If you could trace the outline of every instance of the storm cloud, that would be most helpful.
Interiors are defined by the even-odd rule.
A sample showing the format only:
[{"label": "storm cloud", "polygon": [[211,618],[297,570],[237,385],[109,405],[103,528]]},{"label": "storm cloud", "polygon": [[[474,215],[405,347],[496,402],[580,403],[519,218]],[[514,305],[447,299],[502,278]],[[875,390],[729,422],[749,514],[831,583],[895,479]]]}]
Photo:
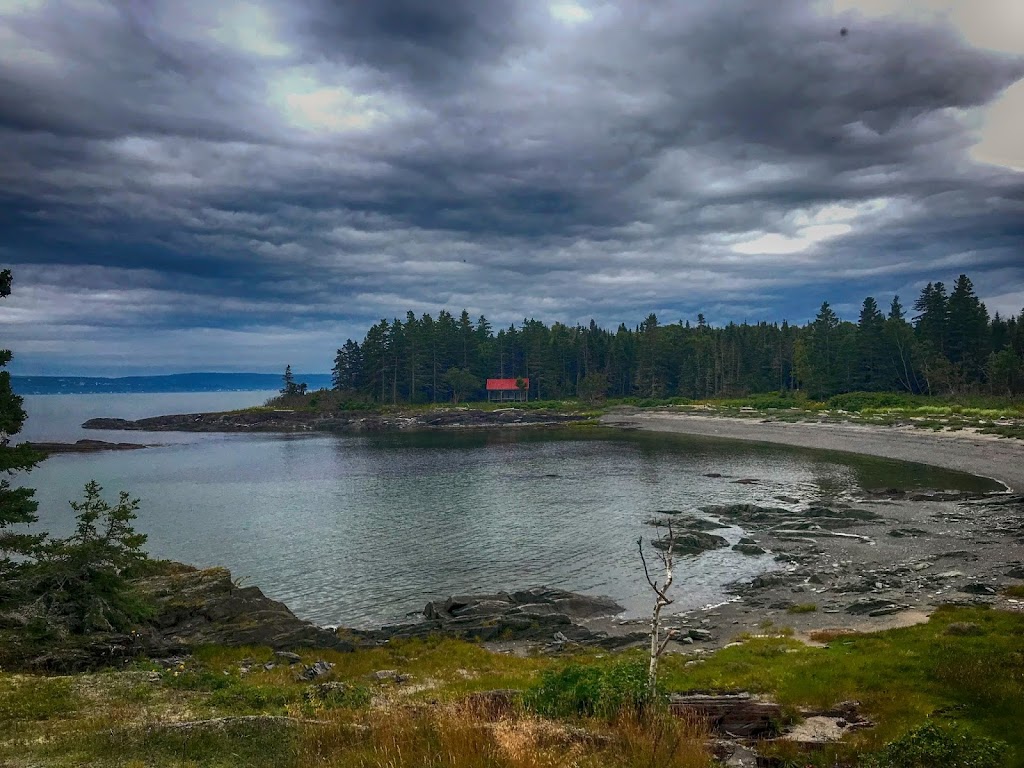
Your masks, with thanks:
[{"label": "storm cloud", "polygon": [[328,369],[334,348],[382,317],[465,308],[500,327],[526,318],[632,326],[653,310],[667,323],[704,313],[712,321],[809,318],[822,298],[850,311],[866,295],[912,297],[924,282],[968,272],[995,310],[1018,312],[1024,303],[1024,170],[977,155],[990,107],[1024,79],[1024,56],[971,42],[951,17],[907,18],[804,0],[706,0],[691,2],[384,1],[241,2],[50,0],[0,2],[0,259],[15,271],[15,293],[0,309],[16,373],[109,373],[211,369],[229,370]]}]

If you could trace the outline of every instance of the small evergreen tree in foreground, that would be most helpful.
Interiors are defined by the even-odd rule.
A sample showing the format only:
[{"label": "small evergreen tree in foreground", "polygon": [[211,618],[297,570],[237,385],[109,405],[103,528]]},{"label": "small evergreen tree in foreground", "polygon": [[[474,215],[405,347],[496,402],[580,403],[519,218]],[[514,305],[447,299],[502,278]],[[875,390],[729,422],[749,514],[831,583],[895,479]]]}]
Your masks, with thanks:
[{"label": "small evergreen tree in foreground", "polygon": [[85,486],[83,501],[70,502],[77,521],[75,532],[66,539],[53,539],[40,548],[38,560],[33,569],[36,577],[33,591],[39,595],[47,615],[65,620],[72,632],[123,630],[135,623],[146,612],[132,598],[126,572],[148,558],[143,549],[147,536],[134,530],[133,523],[140,502],[121,491],[117,504],[112,506],[102,498],[102,488],[94,479]]}]

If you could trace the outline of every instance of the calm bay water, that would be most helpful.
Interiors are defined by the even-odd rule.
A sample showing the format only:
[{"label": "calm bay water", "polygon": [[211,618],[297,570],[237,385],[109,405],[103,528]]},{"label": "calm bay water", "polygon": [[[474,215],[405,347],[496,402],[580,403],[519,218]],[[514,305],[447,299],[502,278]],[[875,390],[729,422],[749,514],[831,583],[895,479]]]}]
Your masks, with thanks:
[{"label": "calm bay water", "polygon": [[[305,618],[329,625],[374,626],[399,620],[431,598],[544,584],[617,598],[635,616],[646,612],[649,604],[635,541],[653,532],[644,522],[660,509],[691,509],[709,503],[748,502],[777,505],[776,495],[792,496],[808,501],[840,499],[859,486],[990,490],[992,481],[917,465],[829,453],[674,436],[587,429],[553,431],[483,431],[360,436],[195,434],[85,431],[77,426],[92,416],[137,417],[236,408],[263,402],[272,392],[230,393],[26,396],[26,440],[74,440],[82,437],[161,444],[141,451],[52,456],[26,478],[40,500],[40,528],[65,535],[74,521],[68,504],[91,478],[102,483],[110,500],[122,489],[141,499],[138,527],[149,536],[149,553],[202,566],[224,565],[246,584],[255,584]],[[721,550],[701,555],[682,567],[675,609],[684,610],[724,599],[722,584],[773,568],[774,560]],[[757,485],[741,485],[706,473],[758,479]],[[732,542],[744,532],[734,527],[722,532]]]}]

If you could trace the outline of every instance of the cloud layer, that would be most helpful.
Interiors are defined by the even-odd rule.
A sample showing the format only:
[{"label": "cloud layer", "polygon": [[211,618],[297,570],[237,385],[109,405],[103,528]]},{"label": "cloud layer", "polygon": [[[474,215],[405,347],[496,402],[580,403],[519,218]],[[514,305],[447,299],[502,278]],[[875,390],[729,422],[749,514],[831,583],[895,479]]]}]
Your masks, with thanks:
[{"label": "cloud layer", "polygon": [[914,293],[922,282],[967,272],[1004,313],[1024,283],[1024,171],[975,159],[988,107],[1024,76],[1024,57],[971,45],[952,22],[860,13],[805,0],[614,3],[453,0],[427,4],[412,0],[265,2],[0,0],[0,259],[15,268],[15,293],[0,311],[19,371],[96,373],[203,369],[326,370],[334,348],[378,318],[464,307],[500,326],[524,319],[634,324],[652,310],[669,323],[704,312],[711,321],[808,318],[822,299],[852,307],[866,294]]}]

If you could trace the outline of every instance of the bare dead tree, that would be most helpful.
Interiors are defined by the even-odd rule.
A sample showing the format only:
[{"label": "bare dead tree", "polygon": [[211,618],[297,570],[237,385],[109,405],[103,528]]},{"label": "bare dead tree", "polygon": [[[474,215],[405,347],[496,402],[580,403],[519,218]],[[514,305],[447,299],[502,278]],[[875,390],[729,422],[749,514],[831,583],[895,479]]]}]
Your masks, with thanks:
[{"label": "bare dead tree", "polygon": [[674,579],[673,566],[674,533],[671,521],[667,522],[668,531],[667,546],[657,554],[664,571],[664,582],[659,586],[658,580],[652,577],[644,554],[642,537],[638,538],[637,543],[647,582],[656,595],[651,621],[650,657],[648,679],[648,694],[651,699],[655,696],[657,683],[658,663],[668,644],[676,635],[675,630],[670,629],[661,638],[661,609],[675,602],[667,595]]}]

